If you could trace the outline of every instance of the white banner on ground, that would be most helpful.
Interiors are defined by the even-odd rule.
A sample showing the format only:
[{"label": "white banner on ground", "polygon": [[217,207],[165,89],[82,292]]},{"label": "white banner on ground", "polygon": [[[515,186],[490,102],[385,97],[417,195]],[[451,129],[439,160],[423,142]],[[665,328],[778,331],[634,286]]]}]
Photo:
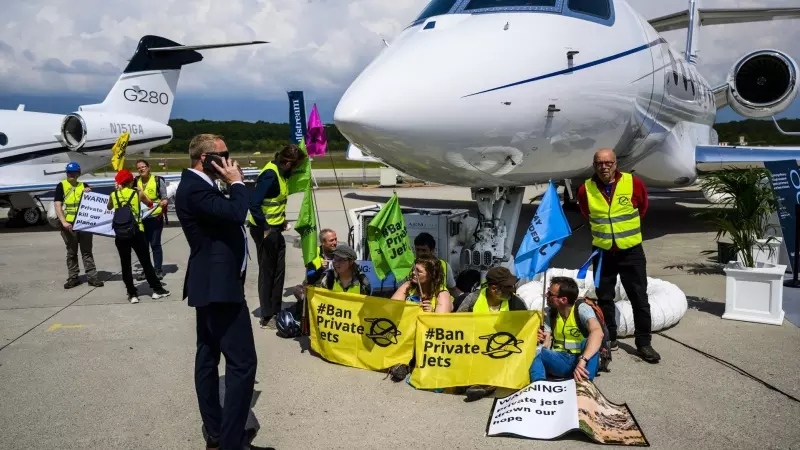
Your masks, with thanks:
[{"label": "white banner on ground", "polygon": [[[113,210],[108,210],[107,206],[109,199],[109,195],[91,192],[84,192],[80,201],[77,216],[73,225],[73,230],[86,232],[111,237],[115,237],[115,233],[112,227],[113,215]],[[155,208],[149,210],[145,204],[140,203],[140,211],[143,211],[142,219],[148,217]]]},{"label": "white banner on ground", "polygon": [[559,382],[541,381],[535,382],[505,398],[496,400],[489,423],[486,436],[512,435],[536,439],[555,439],[579,427],[576,388],[575,381],[571,379]]}]

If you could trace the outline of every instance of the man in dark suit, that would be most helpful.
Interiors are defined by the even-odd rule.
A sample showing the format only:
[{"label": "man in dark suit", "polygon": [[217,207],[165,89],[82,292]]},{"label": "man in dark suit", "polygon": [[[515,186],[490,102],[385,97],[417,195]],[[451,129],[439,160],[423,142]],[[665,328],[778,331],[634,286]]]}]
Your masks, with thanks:
[{"label": "man in dark suit", "polygon": [[[188,305],[196,309],[197,345],[195,368],[195,381],[204,435],[208,449],[239,450],[248,447],[253,435],[246,437],[245,427],[253,394],[257,361],[252,327],[244,294],[244,281],[247,258],[247,237],[243,225],[246,219],[249,203],[248,191],[242,180],[242,172],[236,162],[229,162],[226,145],[218,135],[200,134],[191,141],[189,147],[191,167],[184,170],[176,194],[176,213],[190,248],[184,288],[184,298],[188,298]],[[218,366],[221,352],[226,358],[224,407],[220,407]],[[229,199],[214,184],[213,179],[220,179],[229,184]]]}]

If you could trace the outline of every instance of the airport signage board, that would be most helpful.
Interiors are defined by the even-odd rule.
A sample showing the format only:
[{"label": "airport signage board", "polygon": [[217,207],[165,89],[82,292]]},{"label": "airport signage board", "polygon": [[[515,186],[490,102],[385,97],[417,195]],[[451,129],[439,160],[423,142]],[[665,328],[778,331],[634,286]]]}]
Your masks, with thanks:
[{"label": "airport signage board", "polygon": [[783,161],[772,161],[764,162],[765,168],[770,171],[772,187],[778,201],[778,208],[777,213],[782,230],[783,238],[789,257],[789,263],[793,270],[795,254],[796,228],[796,208],[800,203],[800,173],[796,160],[787,160]]}]

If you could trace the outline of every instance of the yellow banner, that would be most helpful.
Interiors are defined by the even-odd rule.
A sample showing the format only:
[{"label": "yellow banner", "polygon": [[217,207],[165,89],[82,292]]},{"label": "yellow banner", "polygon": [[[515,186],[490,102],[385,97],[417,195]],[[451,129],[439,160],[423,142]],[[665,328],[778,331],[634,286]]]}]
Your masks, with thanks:
[{"label": "yellow banner", "polygon": [[416,333],[416,367],[412,370],[411,384],[418,389],[429,389],[476,385],[484,385],[520,389],[530,384],[529,369],[535,355],[537,343],[537,331],[541,322],[540,311],[512,311],[497,313],[452,313],[448,314],[422,313],[418,315]]},{"label": "yellow banner", "polygon": [[409,364],[414,354],[414,346],[416,319],[421,310],[418,303],[332,291],[320,288],[309,287],[307,291],[309,322],[311,348],[323,358],[331,362],[353,367],[377,371],[385,370],[397,364]]},{"label": "yellow banner", "polygon": [[124,162],[128,144],[130,133],[126,131],[120,135],[118,139],[112,149],[112,155],[111,164],[113,169],[119,171],[124,167]]}]

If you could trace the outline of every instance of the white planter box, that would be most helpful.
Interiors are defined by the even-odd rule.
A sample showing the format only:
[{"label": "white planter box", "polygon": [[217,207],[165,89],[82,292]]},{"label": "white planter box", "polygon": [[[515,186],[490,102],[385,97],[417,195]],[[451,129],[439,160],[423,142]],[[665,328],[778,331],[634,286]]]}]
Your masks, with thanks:
[{"label": "white planter box", "polygon": [[[758,239],[758,243],[765,247],[762,248],[755,244],[752,248],[754,262],[759,264],[759,262],[770,265],[788,264],[788,254],[786,257],[787,261],[783,260],[784,256],[782,251],[784,247],[782,240],[782,237],[777,237],[771,242],[767,243],[767,239]],[[742,263],[743,259],[740,252],[737,256],[738,262]],[[772,255],[770,257],[770,247],[772,251]]]},{"label": "white planter box", "polygon": [[728,319],[777,325],[782,325],[784,314],[782,305],[784,274],[786,266],[759,262],[755,268],[745,268],[740,263],[732,261],[723,269],[726,274],[726,307],[722,319]]}]

